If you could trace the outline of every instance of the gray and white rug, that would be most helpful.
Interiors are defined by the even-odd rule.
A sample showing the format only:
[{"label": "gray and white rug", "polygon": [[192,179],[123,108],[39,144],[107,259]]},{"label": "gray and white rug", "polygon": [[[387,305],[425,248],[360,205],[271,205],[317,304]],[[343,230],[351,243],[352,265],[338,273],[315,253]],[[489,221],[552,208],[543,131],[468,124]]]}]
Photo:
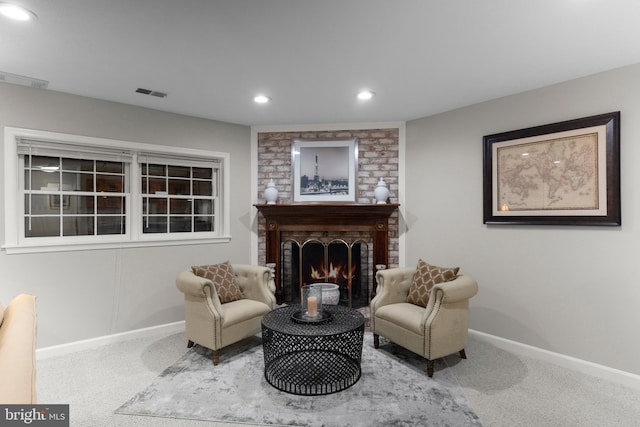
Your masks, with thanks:
[{"label": "gray and white rug", "polygon": [[380,349],[374,349],[372,333],[365,333],[362,361],[362,376],[356,384],[341,392],[323,396],[297,396],[277,390],[266,382],[263,371],[264,367],[261,339],[257,336],[229,347],[222,352],[219,366],[211,364],[211,351],[196,345],[165,371],[150,385],[116,410],[117,414],[137,415],[199,420],[274,425],[326,427],[389,426],[482,426],[451,373],[441,361],[436,361],[436,371],[433,378],[426,376],[425,359],[381,339]]}]

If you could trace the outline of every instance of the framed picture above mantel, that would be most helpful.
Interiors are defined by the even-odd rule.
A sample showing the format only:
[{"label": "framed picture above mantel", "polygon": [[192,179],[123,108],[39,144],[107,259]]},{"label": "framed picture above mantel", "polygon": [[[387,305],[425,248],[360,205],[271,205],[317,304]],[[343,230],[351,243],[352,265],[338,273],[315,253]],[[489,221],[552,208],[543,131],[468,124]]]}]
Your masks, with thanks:
[{"label": "framed picture above mantel", "polygon": [[483,136],[484,147],[483,178],[484,194],[483,219],[485,224],[621,226],[620,172],[620,111],[524,129]]},{"label": "framed picture above mantel", "polygon": [[356,137],[351,139],[325,141],[296,139],[292,140],[292,177],[293,201],[297,203],[306,202],[356,202],[357,185],[356,181],[358,164],[358,141]]}]

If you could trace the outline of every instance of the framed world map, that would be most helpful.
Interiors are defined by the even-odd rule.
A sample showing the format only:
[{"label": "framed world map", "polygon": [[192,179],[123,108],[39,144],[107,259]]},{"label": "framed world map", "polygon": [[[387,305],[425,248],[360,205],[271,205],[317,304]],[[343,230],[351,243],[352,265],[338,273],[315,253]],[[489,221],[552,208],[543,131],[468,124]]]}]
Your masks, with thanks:
[{"label": "framed world map", "polygon": [[484,137],[484,224],[569,225],[621,225],[620,188],[620,111],[601,115],[490,135]]}]

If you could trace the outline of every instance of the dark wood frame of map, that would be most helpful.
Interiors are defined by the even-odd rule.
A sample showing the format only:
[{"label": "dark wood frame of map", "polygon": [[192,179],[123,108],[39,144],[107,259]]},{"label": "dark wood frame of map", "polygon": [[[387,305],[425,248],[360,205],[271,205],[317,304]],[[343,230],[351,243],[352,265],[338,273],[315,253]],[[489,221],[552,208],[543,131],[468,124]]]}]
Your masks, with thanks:
[{"label": "dark wood frame of map", "polygon": [[483,184],[484,188],[484,224],[601,226],[621,226],[620,169],[620,111],[578,119],[484,136]]}]

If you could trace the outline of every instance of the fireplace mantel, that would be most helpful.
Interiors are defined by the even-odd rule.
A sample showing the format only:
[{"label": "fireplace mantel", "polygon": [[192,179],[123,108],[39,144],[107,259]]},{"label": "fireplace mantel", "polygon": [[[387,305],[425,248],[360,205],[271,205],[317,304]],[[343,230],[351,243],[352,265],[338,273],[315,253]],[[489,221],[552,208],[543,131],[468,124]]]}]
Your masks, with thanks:
[{"label": "fireplace mantel", "polygon": [[373,242],[373,265],[380,264],[388,265],[389,239],[388,220],[392,213],[398,209],[399,204],[356,204],[334,203],[311,203],[309,204],[258,204],[254,205],[265,218],[266,238],[266,263],[276,263],[275,275],[276,295],[278,302],[282,302],[282,292],[280,271],[281,232],[288,231],[312,232],[317,231],[327,232],[358,231],[371,233]]}]

